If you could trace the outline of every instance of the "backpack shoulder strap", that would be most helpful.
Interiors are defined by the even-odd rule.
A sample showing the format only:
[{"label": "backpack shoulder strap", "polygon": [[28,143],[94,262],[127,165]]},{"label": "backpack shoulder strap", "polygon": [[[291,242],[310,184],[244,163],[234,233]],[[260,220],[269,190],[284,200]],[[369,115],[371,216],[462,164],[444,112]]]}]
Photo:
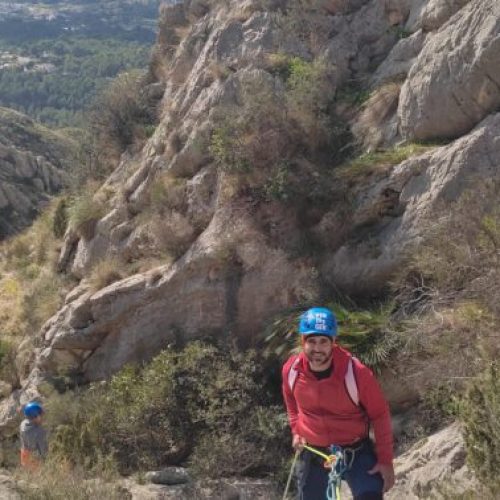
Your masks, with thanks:
[{"label": "backpack shoulder strap", "polygon": [[[345,382],[346,388],[350,398],[356,406],[360,406],[359,395],[356,378],[354,371],[354,364],[353,359],[354,358],[350,357],[345,377]],[[292,393],[298,375],[298,371],[297,367],[300,360],[298,356],[297,356],[292,363],[290,369],[288,373],[288,385]]]},{"label": "backpack shoulder strap", "polygon": [[288,373],[288,383],[289,387],[292,392],[298,375],[298,371],[297,367],[300,360],[298,355],[293,361],[291,365],[290,369]]},{"label": "backpack shoulder strap", "polygon": [[351,399],[356,406],[360,406],[359,393],[356,378],[354,371],[354,364],[353,357],[350,357],[345,377],[345,383],[347,391]]}]

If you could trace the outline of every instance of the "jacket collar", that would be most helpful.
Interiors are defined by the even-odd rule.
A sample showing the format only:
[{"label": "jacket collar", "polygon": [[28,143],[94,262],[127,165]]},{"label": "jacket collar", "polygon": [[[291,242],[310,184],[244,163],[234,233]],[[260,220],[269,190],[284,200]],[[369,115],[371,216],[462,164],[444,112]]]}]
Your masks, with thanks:
[{"label": "jacket collar", "polygon": [[[335,344],[333,348],[332,358],[333,366],[333,371],[332,376],[341,380],[343,380],[345,376],[347,369],[349,359],[353,356],[346,350],[339,346],[340,345]],[[298,371],[302,372],[308,376],[313,377],[312,372],[310,368],[308,360],[303,350],[299,355],[299,362],[297,366]]]}]

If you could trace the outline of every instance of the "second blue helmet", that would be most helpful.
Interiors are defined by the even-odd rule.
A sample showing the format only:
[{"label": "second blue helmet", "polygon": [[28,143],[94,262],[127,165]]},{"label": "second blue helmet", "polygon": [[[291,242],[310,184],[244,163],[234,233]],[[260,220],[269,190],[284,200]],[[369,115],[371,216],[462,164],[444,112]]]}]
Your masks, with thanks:
[{"label": "second blue helmet", "polygon": [[43,409],[41,405],[37,402],[31,402],[27,404],[26,405],[23,410],[24,415],[29,419],[32,419],[38,417],[38,416],[43,414]]},{"label": "second blue helmet", "polygon": [[299,326],[299,334],[304,335],[313,334],[322,335],[330,337],[335,337],[337,334],[337,322],[335,316],[332,311],[327,308],[316,307],[308,310],[301,315]]}]

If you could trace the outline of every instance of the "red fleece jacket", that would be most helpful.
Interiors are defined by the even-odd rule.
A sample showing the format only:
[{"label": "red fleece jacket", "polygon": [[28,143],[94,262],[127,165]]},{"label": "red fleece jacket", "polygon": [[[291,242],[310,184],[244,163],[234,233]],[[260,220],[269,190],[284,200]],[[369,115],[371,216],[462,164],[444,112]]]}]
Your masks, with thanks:
[{"label": "red fleece jacket", "polygon": [[354,369],[359,394],[360,406],[356,406],[350,397],[345,386],[345,377],[351,353],[336,345],[333,350],[333,369],[330,377],[318,380],[311,371],[304,353],[299,354],[300,361],[296,366],[298,374],[292,391],[289,386],[288,375],[296,356],[289,358],[283,366],[282,377],[282,388],[292,432],[305,438],[309,444],[324,447],[334,444],[347,446],[368,436],[369,424],[373,425],[378,463],[391,464],[393,459],[393,438],[389,408],[378,383],[370,369],[353,357]]}]

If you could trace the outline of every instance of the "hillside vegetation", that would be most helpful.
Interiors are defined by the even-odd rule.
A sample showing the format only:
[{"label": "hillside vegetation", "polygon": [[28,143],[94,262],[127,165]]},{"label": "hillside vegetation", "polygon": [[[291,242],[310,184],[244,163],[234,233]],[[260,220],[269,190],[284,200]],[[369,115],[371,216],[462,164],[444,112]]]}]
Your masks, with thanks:
[{"label": "hillside vegetation", "polygon": [[145,68],[154,39],[159,5],[159,0],[149,0],[144,2],[85,1],[73,2],[55,1],[42,3],[30,1],[3,6],[0,20],[0,104],[20,111],[50,126],[67,127],[83,126],[84,112],[92,98],[114,77],[124,70]]},{"label": "hillside vegetation", "polygon": [[[464,445],[454,441],[448,448],[458,450],[452,463],[427,455],[440,484],[410,478],[423,466],[417,459],[405,471],[391,497],[496,498],[499,487],[495,472],[500,464],[498,367],[500,314],[499,89],[485,86],[484,61],[498,58],[495,16],[500,7],[492,0],[461,2],[434,10],[434,1],[418,10],[412,2],[253,2],[206,1],[163,6],[158,37],[147,72],[125,72],[101,91],[92,108],[83,149],[88,157],[73,190],[57,197],[30,229],[3,243],[0,250],[0,372],[6,384],[2,406],[9,410],[35,393],[46,403],[53,461],[74,472],[75,483],[88,485],[91,477],[116,481],[120,474],[137,473],[139,483],[147,470],[172,465],[188,467],[199,480],[245,475],[283,481],[290,456],[289,437],[280,394],[280,363],[297,348],[297,316],[307,307],[319,304],[331,307],[339,319],[339,341],[377,372],[393,410],[398,454],[423,448],[427,437],[460,421]],[[456,91],[469,112],[461,115],[443,92],[457,83],[449,67],[457,62],[465,83]],[[0,422],[6,450],[11,445],[17,422],[11,415]],[[454,475],[465,471],[481,481],[453,490]]]}]

